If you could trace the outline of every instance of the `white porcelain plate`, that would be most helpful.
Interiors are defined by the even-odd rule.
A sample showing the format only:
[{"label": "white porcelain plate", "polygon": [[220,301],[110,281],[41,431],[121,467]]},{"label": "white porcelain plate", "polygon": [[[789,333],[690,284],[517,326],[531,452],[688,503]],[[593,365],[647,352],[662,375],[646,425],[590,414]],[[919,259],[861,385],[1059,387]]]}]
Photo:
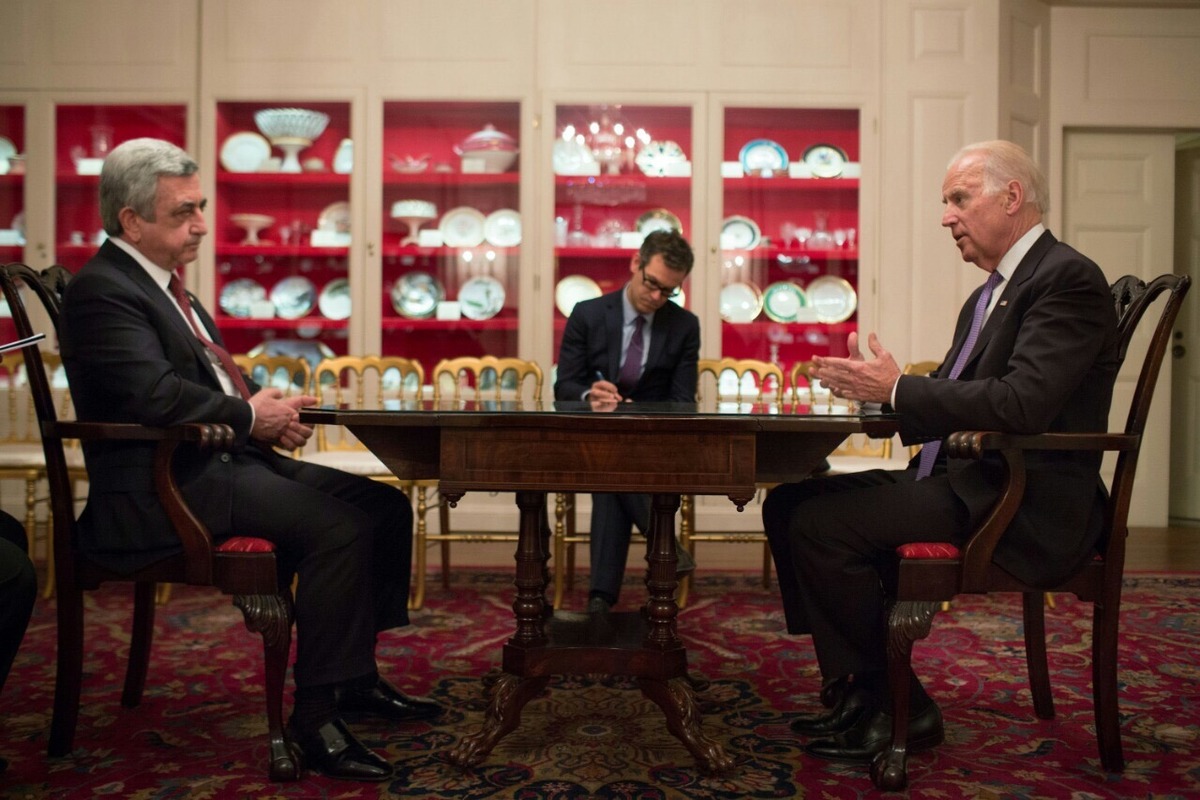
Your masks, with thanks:
[{"label": "white porcelain plate", "polygon": [[219,159],[221,164],[228,171],[238,173],[249,173],[258,171],[271,154],[271,144],[261,135],[251,131],[245,131],[232,134],[222,143]]},{"label": "white porcelain plate", "polygon": [[764,311],[769,318],[776,322],[793,322],[797,320],[800,310],[808,304],[807,296],[799,286],[789,281],[781,281],[776,283],[769,285],[764,293]]},{"label": "white porcelain plate", "polygon": [[505,291],[503,285],[497,280],[489,276],[477,276],[466,281],[459,290],[458,299],[463,317],[473,320],[487,320],[499,313],[503,307],[505,299]]},{"label": "white porcelain plate", "polygon": [[669,173],[671,166],[686,163],[687,157],[682,148],[674,141],[669,140],[663,141],[656,140],[648,143],[640,149],[635,159],[636,164],[643,174],[650,176],[663,176]]},{"label": "white porcelain plate", "polygon": [[520,214],[514,209],[500,209],[489,214],[485,219],[483,228],[486,241],[490,244],[497,247],[516,247],[522,242],[522,230]]},{"label": "white porcelain plate", "polygon": [[789,163],[787,152],[779,143],[768,139],[755,139],[746,143],[739,152],[739,160],[744,170],[748,174],[760,172],[764,170],[777,171],[786,171]]},{"label": "white porcelain plate", "polygon": [[253,304],[266,299],[266,291],[264,287],[254,280],[249,278],[239,278],[225,284],[220,293],[219,302],[220,308],[231,317],[246,318],[250,316]]},{"label": "white porcelain plate", "polygon": [[832,145],[824,144],[818,144],[807,149],[804,154],[803,161],[808,166],[814,177],[823,178],[833,178],[841,175],[848,160],[844,151]]},{"label": "white porcelain plate", "polygon": [[6,137],[0,136],[0,175],[7,174],[10,168],[9,157],[17,155],[17,150],[13,142]]},{"label": "white porcelain plate", "polygon": [[664,208],[657,208],[646,212],[639,216],[636,222],[636,230],[644,236],[652,232],[660,230],[673,230],[682,234],[682,227],[681,222],[675,214]]},{"label": "white porcelain plate", "polygon": [[308,314],[315,307],[317,294],[315,285],[308,279],[302,276],[290,276],[278,282],[271,290],[270,297],[275,306],[277,316],[284,319],[298,319]]},{"label": "white porcelain plate", "polygon": [[445,246],[452,247],[475,247],[483,243],[485,239],[485,216],[473,207],[461,206],[449,210],[444,214],[439,224]]},{"label": "white porcelain plate", "polygon": [[325,318],[333,320],[343,320],[349,318],[351,311],[351,301],[349,281],[345,278],[337,278],[327,283],[322,289],[318,298],[318,309]]},{"label": "white porcelain plate", "polygon": [[579,302],[601,296],[602,292],[601,287],[592,279],[583,275],[569,275],[560,280],[556,286],[555,293],[555,304],[560,313],[565,317],[569,317],[575,305]]},{"label": "white porcelain plate", "polygon": [[720,236],[720,242],[722,250],[753,250],[761,240],[761,232],[757,224],[750,218],[738,215],[728,217],[724,220]]},{"label": "white porcelain plate", "polygon": [[821,276],[810,282],[806,288],[809,304],[815,309],[819,322],[834,323],[842,322],[850,318],[856,310],[857,302],[857,295],[852,285],[844,279],[836,276]]},{"label": "white porcelain plate", "polygon": [[763,296],[758,287],[751,283],[745,282],[735,282],[727,285],[721,290],[719,297],[719,312],[723,320],[735,324],[748,323],[758,317],[763,307]]},{"label": "white porcelain plate", "polygon": [[351,224],[351,211],[349,203],[344,201],[340,201],[331,204],[321,211],[318,217],[317,228],[322,231],[330,231],[340,233],[349,233]]},{"label": "white porcelain plate", "polygon": [[432,317],[436,313],[437,304],[445,299],[444,287],[431,274],[423,272],[411,272],[402,276],[393,286],[391,293],[392,306],[398,313],[407,318],[420,319]]}]

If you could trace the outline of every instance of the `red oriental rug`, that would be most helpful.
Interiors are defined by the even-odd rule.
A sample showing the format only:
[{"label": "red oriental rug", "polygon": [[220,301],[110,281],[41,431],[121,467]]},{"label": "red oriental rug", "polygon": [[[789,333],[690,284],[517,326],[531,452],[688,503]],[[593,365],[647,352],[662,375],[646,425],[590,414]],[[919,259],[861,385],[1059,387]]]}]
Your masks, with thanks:
[{"label": "red oriental rug", "polygon": [[[354,726],[364,740],[399,765],[396,779],[383,785],[334,782],[309,773],[298,783],[273,784],[266,780],[259,640],[244,630],[239,611],[211,592],[179,587],[160,612],[146,695],[139,709],[121,709],[128,595],[124,589],[98,592],[89,601],[83,706],[73,754],[56,760],[45,757],[54,682],[54,602],[40,602],[0,704],[0,754],[12,764],[0,781],[0,796],[10,798],[353,798],[374,797],[652,800],[656,798],[847,798],[877,796],[863,767],[825,763],[805,756],[786,725],[793,712],[814,710],[818,675],[808,640],[785,636],[777,596],[749,574],[701,575],[680,621],[693,672],[712,681],[699,696],[707,732],[737,758],[736,775],[720,780],[699,775],[685,748],[666,731],[660,711],[627,680],[563,675],[525,708],[520,726],[498,744],[482,767],[466,773],[453,768],[443,756],[460,737],[478,729],[484,708],[480,677],[499,663],[500,646],[511,633],[512,576],[470,572],[457,575],[450,593],[431,580],[431,597],[410,628],[384,637],[379,649],[382,672],[407,691],[432,695],[450,708],[436,724]],[[1128,580],[1122,616],[1121,713],[1127,767],[1123,775],[1107,774],[1099,766],[1094,737],[1090,682],[1090,607],[1062,595],[1047,616],[1057,719],[1043,722],[1033,717],[1026,680],[1019,604],[1016,598],[962,598],[936,619],[931,637],[918,645],[913,661],[946,716],[946,742],[935,751],[911,757],[909,798],[1177,798],[1200,796],[1200,577],[1136,576]],[[642,593],[631,579],[626,602]],[[572,607],[584,604],[577,590]]]}]

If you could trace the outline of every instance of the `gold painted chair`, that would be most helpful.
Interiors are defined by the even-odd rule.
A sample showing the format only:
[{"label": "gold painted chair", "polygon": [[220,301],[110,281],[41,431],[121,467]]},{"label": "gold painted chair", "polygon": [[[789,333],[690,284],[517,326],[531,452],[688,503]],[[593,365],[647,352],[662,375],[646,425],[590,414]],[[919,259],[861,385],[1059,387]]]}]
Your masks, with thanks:
[{"label": "gold painted chair", "polygon": [[[829,468],[827,474],[838,474],[893,467],[893,439],[875,439],[862,434],[851,434],[827,457]],[[823,413],[837,401],[819,382],[810,377],[811,361],[804,361],[795,363],[789,372],[793,403],[811,408],[813,413]]]},{"label": "gold painted chair", "polygon": [[[785,378],[782,369],[774,363],[755,359],[736,359],[727,357],[720,359],[700,359],[698,364],[697,402],[703,409],[714,403],[725,404],[767,404],[782,408],[785,397]],[[680,545],[694,556],[696,542],[738,544],[762,544],[762,580],[764,589],[769,587],[772,561],[765,535],[758,524],[753,525],[753,530],[704,530],[698,526],[696,510],[696,497],[685,494],[681,500]],[[681,608],[686,605],[692,581],[692,574],[686,574],[680,581],[677,603]],[[774,484],[760,483],[757,487],[757,503],[761,501]]]},{"label": "gold painted chair", "polygon": [[[24,522],[30,555],[34,553],[37,520],[38,488],[45,475],[45,460],[32,393],[29,389],[26,361],[20,350],[4,354],[0,370],[0,390],[3,394],[4,412],[0,430],[0,480],[17,480],[23,482],[25,511]],[[57,357],[50,353],[45,353],[46,360]]]},{"label": "gold painted chair", "polygon": [[[271,387],[280,389],[286,398],[311,392],[312,388],[312,367],[307,359],[301,357],[260,353],[256,355],[238,354],[231,355],[235,364],[258,385],[265,388]],[[294,457],[299,457],[301,450],[291,452]]]},{"label": "gold painted chair", "polygon": [[[516,403],[531,409],[540,408],[544,381],[543,371],[536,362],[517,358],[485,355],[444,359],[436,364],[431,374],[434,404],[464,404],[470,402]],[[426,588],[427,548],[432,542],[440,545],[442,587],[448,590],[451,559],[450,543],[517,542],[518,531],[456,530],[452,525],[452,507],[440,497],[436,504],[439,514],[439,528],[437,533],[429,533],[425,517],[429,508],[428,489],[436,486],[436,481],[417,481],[415,488],[418,509],[415,536],[415,583],[412,607],[418,609],[423,606]]]}]

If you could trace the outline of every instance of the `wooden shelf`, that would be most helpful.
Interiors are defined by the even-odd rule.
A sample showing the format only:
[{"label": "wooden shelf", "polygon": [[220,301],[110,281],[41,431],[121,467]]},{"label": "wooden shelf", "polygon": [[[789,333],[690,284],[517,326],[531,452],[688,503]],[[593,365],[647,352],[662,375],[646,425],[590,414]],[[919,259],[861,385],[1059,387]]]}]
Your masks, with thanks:
[{"label": "wooden shelf", "polygon": [[415,319],[400,317],[386,317],[382,319],[381,326],[384,331],[402,329],[408,329],[426,331],[481,330],[517,330],[518,319],[514,316],[499,316],[486,320],[472,320],[464,318],[457,320]]},{"label": "wooden shelf", "polygon": [[318,257],[347,258],[349,251],[348,247],[318,247],[307,245],[264,244],[256,245],[232,244],[219,244],[216,249],[216,256],[222,257],[266,256],[285,257]]},{"label": "wooden shelf", "polygon": [[419,173],[400,173],[391,171],[384,173],[383,181],[385,186],[431,186],[435,187],[456,186],[495,186],[516,187],[519,182],[519,173],[514,172],[496,173],[472,173],[438,172],[430,171]]},{"label": "wooden shelf", "polygon": [[293,330],[299,327],[318,327],[324,330],[346,329],[348,325],[348,320],[333,320],[318,316],[307,316],[294,319],[272,318],[238,318],[220,314],[216,320],[219,327],[223,329],[276,329]]}]

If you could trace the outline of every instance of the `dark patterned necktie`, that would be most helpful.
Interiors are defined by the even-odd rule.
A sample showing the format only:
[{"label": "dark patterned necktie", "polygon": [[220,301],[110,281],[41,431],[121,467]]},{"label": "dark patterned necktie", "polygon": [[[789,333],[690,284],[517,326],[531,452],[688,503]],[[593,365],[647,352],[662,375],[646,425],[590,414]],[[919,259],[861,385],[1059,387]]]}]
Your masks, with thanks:
[{"label": "dark patterned necktie", "polygon": [[177,274],[173,272],[170,278],[168,287],[192,328],[196,336],[208,350],[214,354],[240,394],[244,399],[249,400],[250,396],[249,389],[240,371],[227,351],[210,340],[202,331],[197,322],[191,306],[190,300],[185,291],[182,283]]},{"label": "dark patterned necktie", "polygon": [[634,329],[626,351],[626,356],[619,373],[617,385],[621,394],[627,396],[632,392],[637,383],[640,376],[644,349],[643,334],[644,317],[639,314],[635,318]]},{"label": "dark patterned necktie", "polygon": [[[998,271],[992,271],[976,303],[970,329],[958,353],[947,379],[952,380],[957,379],[965,365],[977,341],[989,303],[995,289],[1004,278]],[[941,440],[926,443],[922,446],[916,479],[920,480],[930,475],[941,445]]]}]

